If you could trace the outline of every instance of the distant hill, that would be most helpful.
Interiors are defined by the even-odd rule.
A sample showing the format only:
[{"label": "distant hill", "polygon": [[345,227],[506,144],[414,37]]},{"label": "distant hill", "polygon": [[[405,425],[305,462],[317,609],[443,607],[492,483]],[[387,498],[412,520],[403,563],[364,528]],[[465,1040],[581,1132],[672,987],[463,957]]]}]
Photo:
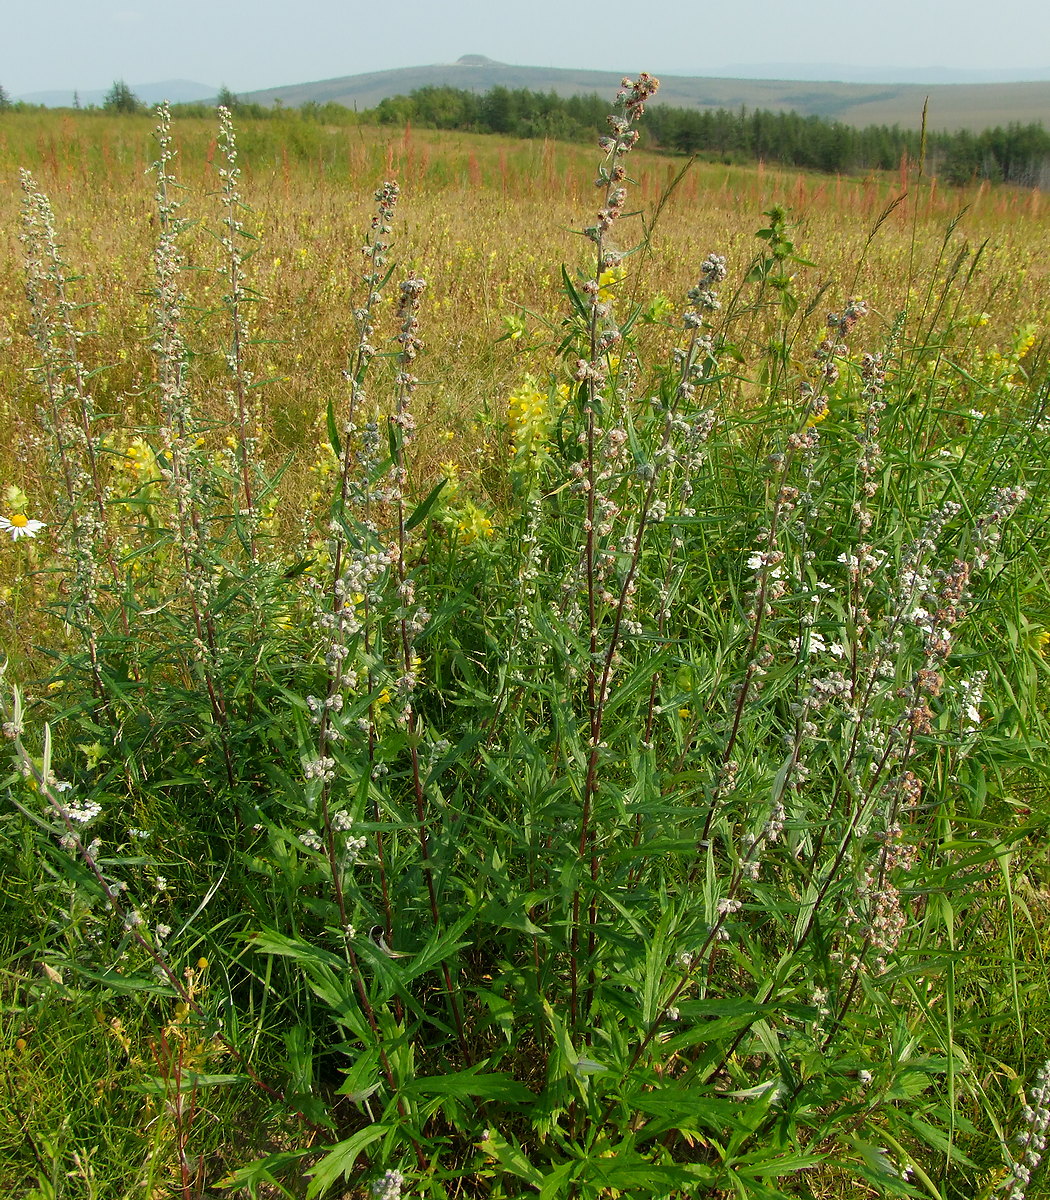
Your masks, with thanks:
[{"label": "distant hill", "polygon": [[[154,104],[166,100],[175,103],[202,101],[215,98],[219,91],[218,87],[185,80],[169,80],[156,83],[134,84],[129,85],[136,96],[146,104]],[[14,99],[32,104],[45,105],[49,107],[71,107],[74,103],[74,90],[55,90],[21,94]],[[82,107],[102,104],[109,89],[80,90],[75,96]]]},{"label": "distant hill", "polygon": [[[898,124],[904,128],[919,128],[924,100],[929,97],[928,126],[935,130],[981,129],[1012,122],[1043,122],[1050,125],[1050,81],[958,84],[858,83],[662,75],[659,102],[691,108],[758,108],[814,115],[860,127],[872,124]],[[446,86],[484,92],[496,86],[569,95],[596,92],[610,96],[620,84],[620,73],[508,65],[471,53],[452,63],[397,69],[241,93],[239,99],[271,106],[276,100],[287,106],[332,102],[360,109],[374,107],[380,100],[426,86]]]},{"label": "distant hill", "polygon": [[744,64],[728,64],[718,69],[689,71],[682,73],[725,78],[806,81],[817,80],[877,84],[916,84],[922,86],[941,84],[992,84],[996,83],[1050,81],[1050,67],[1019,69],[1005,68],[992,70],[953,68],[931,66],[922,68],[869,65],[862,66],[838,63],[748,63]]}]

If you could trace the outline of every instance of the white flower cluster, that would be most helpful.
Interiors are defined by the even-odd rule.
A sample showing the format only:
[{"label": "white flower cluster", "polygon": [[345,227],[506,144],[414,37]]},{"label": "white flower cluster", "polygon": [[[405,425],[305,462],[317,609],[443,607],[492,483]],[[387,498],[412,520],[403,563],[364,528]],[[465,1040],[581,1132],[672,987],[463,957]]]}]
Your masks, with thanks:
[{"label": "white flower cluster", "polygon": [[980,707],[983,700],[984,687],[987,681],[987,672],[978,672],[972,680],[962,679],[958,681],[963,703],[963,724],[962,733],[967,734],[976,732],[980,727],[981,720]]},{"label": "white flower cluster", "polygon": [[[777,798],[771,809],[761,833],[749,833],[742,839],[741,874],[744,879],[757,881],[761,874],[761,850],[764,845],[772,845],[778,842],[782,836],[787,816],[786,808],[781,800]],[[808,776],[808,770],[800,765],[796,770]]]},{"label": "white flower cluster", "polygon": [[1027,1102],[1022,1110],[1022,1118],[1028,1127],[1015,1138],[1022,1154],[1011,1165],[1006,1200],[1023,1200],[1033,1174],[1040,1164],[1047,1144],[1047,1133],[1050,1126],[1050,1060],[1042,1066],[1036,1077],[1035,1085],[1027,1097]]},{"label": "white flower cluster", "polygon": [[809,656],[826,652],[837,658],[843,658],[846,653],[846,647],[840,643],[836,642],[828,643],[822,634],[812,629],[807,629],[804,633],[797,637],[790,639],[789,644],[794,651]]},{"label": "white flower cluster", "polygon": [[785,556],[781,551],[754,551],[747,560],[747,566],[751,571],[759,572],[768,569],[767,573],[770,578],[778,579],[783,577],[784,571],[781,565]]},{"label": "white flower cluster", "polygon": [[101,805],[95,801],[88,800],[78,805],[63,805],[60,809],[60,814],[75,824],[86,826],[96,819],[102,812]]},{"label": "white flower cluster", "polygon": [[303,763],[303,773],[306,780],[317,779],[324,783],[332,782],[335,777],[335,760],[325,755],[313,759],[309,759]]},{"label": "white flower cluster", "polygon": [[372,1183],[370,1189],[374,1200],[400,1200],[404,1179],[402,1172],[395,1170],[387,1170],[380,1178]]},{"label": "white flower cluster", "polygon": [[349,866],[355,864],[368,841],[363,837],[348,837],[344,845],[344,849],[343,866]]}]

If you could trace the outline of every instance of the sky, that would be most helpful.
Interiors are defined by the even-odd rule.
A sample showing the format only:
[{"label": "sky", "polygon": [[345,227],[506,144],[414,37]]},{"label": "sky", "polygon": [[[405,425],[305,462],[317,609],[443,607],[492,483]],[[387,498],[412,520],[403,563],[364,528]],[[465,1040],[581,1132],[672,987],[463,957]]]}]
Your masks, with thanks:
[{"label": "sky", "polygon": [[946,67],[986,70],[1050,69],[1050,4],[1037,0],[881,0],[877,5],[805,0],[738,0],[728,5],[716,0],[673,0],[644,5],[635,0],[529,0],[520,4],[489,0],[254,0],[0,0],[0,84],[12,95],[57,88],[105,89],[118,77],[132,84],[183,79],[241,92],[393,68],[450,62],[469,52],[520,65],[677,74],[711,74],[728,65],[820,63],[886,67]]}]

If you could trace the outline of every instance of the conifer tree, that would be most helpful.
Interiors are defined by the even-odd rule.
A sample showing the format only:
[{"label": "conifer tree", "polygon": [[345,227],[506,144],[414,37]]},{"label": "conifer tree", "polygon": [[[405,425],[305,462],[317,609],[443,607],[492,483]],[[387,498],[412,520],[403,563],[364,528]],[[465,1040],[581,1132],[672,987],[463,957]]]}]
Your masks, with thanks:
[{"label": "conifer tree", "polygon": [[144,106],[124,80],[116,80],[105,97],[103,103],[103,108],[107,111],[122,113],[140,113],[144,111]]}]

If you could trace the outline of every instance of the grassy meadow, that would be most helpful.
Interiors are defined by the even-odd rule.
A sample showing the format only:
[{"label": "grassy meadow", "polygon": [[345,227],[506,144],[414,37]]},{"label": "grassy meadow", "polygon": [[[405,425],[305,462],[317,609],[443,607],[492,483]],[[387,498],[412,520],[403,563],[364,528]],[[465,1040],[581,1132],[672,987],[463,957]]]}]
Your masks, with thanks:
[{"label": "grassy meadow", "polygon": [[[436,420],[421,432],[423,447],[448,458],[441,441],[452,428],[467,462],[490,442],[523,371],[543,364],[543,355],[521,356],[521,339],[496,344],[524,309],[549,319],[561,311],[561,264],[579,259],[578,222],[592,192],[593,151],[568,144],[510,142],[489,136],[314,126],[290,117],[287,130],[264,121],[238,129],[249,230],[258,240],[249,269],[252,331],[266,346],[255,351],[254,373],[264,379],[269,451],[277,454],[313,443],[320,396],[339,386],[352,324],[347,307],[357,281],[373,183],[398,178],[412,204],[399,231],[399,262],[427,274],[430,331],[423,403]],[[1040,192],[990,187],[940,188],[897,177],[833,178],[771,169],[694,165],[664,201],[685,161],[639,154],[633,164],[635,205],[659,222],[637,270],[626,282],[632,299],[672,301],[681,293],[686,265],[715,247],[742,266],[754,256],[763,215],[774,203],[789,208],[799,255],[815,265],[797,269],[800,301],[807,306],[820,291],[863,294],[887,323],[906,301],[943,305],[954,320],[987,316],[987,325],[965,336],[986,348],[1008,348],[1023,325],[1045,329],[1050,302],[1050,267],[1042,250],[1050,229],[1050,208]],[[28,412],[36,399],[25,369],[32,362],[19,244],[17,170],[27,163],[54,204],[67,259],[79,276],[76,301],[97,307],[86,313],[84,353],[90,366],[107,368],[98,385],[105,395],[148,406],[146,329],[149,319],[154,198],[146,170],[155,155],[151,119],[44,114],[9,116],[0,132],[0,166],[9,184],[0,197],[6,246],[0,278],[0,329],[13,350],[2,360],[2,405],[24,395]],[[188,120],[175,128],[182,182],[199,197],[193,216],[202,219],[217,182],[215,126]],[[211,237],[200,230],[187,248],[186,292],[205,324],[221,295]],[[769,331],[755,312],[744,335],[761,347]],[[941,296],[945,278],[968,279],[976,261],[979,267],[965,289]],[[823,316],[819,303],[798,338],[817,337]],[[27,460],[17,419],[9,449],[21,463]],[[869,240],[887,206],[904,198]],[[528,342],[544,342],[534,321]]]},{"label": "grassy meadow", "polygon": [[868,1196],[1023,1200],[1049,1194],[1043,1158],[1050,1118],[1050,870],[1045,647],[1050,643],[1048,345],[1050,208],[1038,191],[936,187],[915,163],[899,175],[852,179],[695,164],[632,150],[649,87],[626,84],[601,148],[277,119],[253,123],[36,113],[0,115],[0,724],[0,1191],[23,1200],[249,1197],[834,1198]]}]

